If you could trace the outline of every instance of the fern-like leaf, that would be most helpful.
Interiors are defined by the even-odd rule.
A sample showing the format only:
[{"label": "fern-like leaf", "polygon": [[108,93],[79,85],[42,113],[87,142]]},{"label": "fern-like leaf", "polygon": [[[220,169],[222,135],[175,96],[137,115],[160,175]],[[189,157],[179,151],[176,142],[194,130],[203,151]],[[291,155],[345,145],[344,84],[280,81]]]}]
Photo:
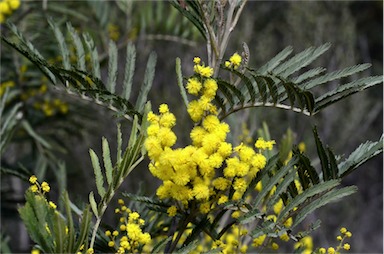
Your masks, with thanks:
[{"label": "fern-like leaf", "polygon": [[91,149],[90,148],[89,152],[91,159],[92,165],[93,167],[96,180],[96,185],[98,193],[99,194],[101,198],[103,198],[106,192],[104,186],[104,179],[100,165],[98,157],[95,152]]},{"label": "fern-like leaf", "polygon": [[181,67],[181,62],[180,58],[176,58],[176,67],[177,83],[179,87],[180,91],[185,107],[187,108],[189,103],[187,96],[187,94],[185,88],[183,84],[182,72]]},{"label": "fern-like leaf", "polygon": [[118,72],[117,71],[118,58],[117,57],[118,53],[116,44],[111,40],[109,43],[109,51],[108,72],[107,89],[113,94],[115,93],[117,76]]},{"label": "fern-like leaf", "polygon": [[123,89],[123,97],[127,100],[129,100],[132,88],[133,78],[134,73],[135,69],[136,51],[135,46],[131,43],[130,42],[127,46],[126,53],[126,59],[124,76]]},{"label": "fern-like leaf", "polygon": [[350,187],[345,187],[341,189],[336,189],[327,193],[319,198],[319,199],[313,201],[307,206],[303,209],[300,212],[296,217],[292,226],[293,229],[295,227],[311,213],[315,210],[327,204],[338,200],[342,198],[350,195],[356,192],[357,188],[354,186],[348,186]]},{"label": "fern-like leaf", "polygon": [[383,136],[381,136],[381,138],[377,141],[376,142],[368,141],[366,143],[362,144],[356,149],[351,153],[349,157],[340,163],[338,165],[339,170],[338,175],[339,177],[343,177],[349,174],[361,165],[370,159],[383,152]]},{"label": "fern-like leaf", "polygon": [[284,217],[285,219],[289,217],[288,213],[292,212],[295,207],[298,207],[304,204],[308,198],[309,198],[327,191],[332,189],[339,185],[341,181],[337,180],[329,180],[331,181],[324,182],[313,186],[305,190],[290,201],[289,202],[282,210],[279,214],[277,220],[277,222],[282,221]]},{"label": "fern-like leaf", "polygon": [[140,92],[137,99],[135,107],[140,112],[142,112],[144,108],[144,104],[145,104],[147,100],[147,96],[152,85],[155,73],[155,68],[157,59],[157,55],[153,52],[152,52],[149,57],[144,77],[144,82],[142,86],[141,87]]},{"label": "fern-like leaf", "polygon": [[50,26],[53,31],[59,45],[60,50],[62,58],[64,68],[66,69],[70,69],[71,66],[69,58],[69,51],[67,45],[65,41],[65,38],[63,34],[56,24],[53,20],[54,19],[48,19],[48,22]]}]

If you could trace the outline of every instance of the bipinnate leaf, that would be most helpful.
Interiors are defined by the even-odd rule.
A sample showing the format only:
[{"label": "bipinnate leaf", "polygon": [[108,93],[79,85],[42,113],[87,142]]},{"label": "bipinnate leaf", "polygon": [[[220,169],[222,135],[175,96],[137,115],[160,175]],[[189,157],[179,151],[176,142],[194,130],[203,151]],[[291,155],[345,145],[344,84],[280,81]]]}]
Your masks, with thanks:
[{"label": "bipinnate leaf", "polygon": [[94,171],[96,181],[96,185],[98,193],[102,199],[104,196],[106,191],[105,190],[103,184],[104,186],[104,178],[101,169],[98,157],[95,152],[91,149],[89,151],[91,159],[92,164]]}]

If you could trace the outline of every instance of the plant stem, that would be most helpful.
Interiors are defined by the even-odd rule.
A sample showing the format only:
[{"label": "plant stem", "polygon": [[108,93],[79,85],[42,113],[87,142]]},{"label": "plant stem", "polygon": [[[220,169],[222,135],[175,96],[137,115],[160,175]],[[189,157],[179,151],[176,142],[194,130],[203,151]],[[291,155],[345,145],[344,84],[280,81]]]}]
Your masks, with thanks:
[{"label": "plant stem", "polygon": [[195,213],[194,212],[193,213],[194,209],[191,209],[191,213],[187,216],[180,227],[180,228],[178,231],[177,229],[178,233],[175,240],[173,241],[169,251],[171,254],[176,248],[177,244],[182,236],[189,223],[193,217]]},{"label": "plant stem", "polygon": [[93,248],[97,232],[98,229],[100,225],[102,218],[103,215],[107,207],[107,202],[103,202],[103,205],[101,210],[98,216],[93,230],[91,239],[90,248]]}]

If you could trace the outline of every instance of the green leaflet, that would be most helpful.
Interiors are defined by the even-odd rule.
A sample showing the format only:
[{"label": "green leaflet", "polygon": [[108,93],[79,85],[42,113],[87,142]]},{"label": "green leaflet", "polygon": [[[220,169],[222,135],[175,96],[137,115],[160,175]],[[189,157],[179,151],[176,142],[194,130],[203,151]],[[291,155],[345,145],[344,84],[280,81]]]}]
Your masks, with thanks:
[{"label": "green leaflet", "polygon": [[263,187],[262,190],[256,197],[252,205],[256,208],[264,198],[270,191],[285,175],[289,173],[293,166],[297,161],[297,158],[292,158],[287,165],[286,165],[279,169],[278,170],[275,175],[268,179],[264,185],[263,183]]},{"label": "green leaflet", "polygon": [[121,125],[119,122],[117,125],[117,151],[116,160],[116,164],[120,164],[121,160],[122,152],[122,138]]},{"label": "green leaflet", "polygon": [[70,69],[71,67],[70,61],[69,58],[69,51],[67,45],[65,41],[65,38],[63,34],[56,24],[53,20],[54,19],[48,19],[48,22],[50,26],[53,31],[56,38],[58,42],[62,58],[64,68],[66,69]]},{"label": "green leaflet", "polygon": [[91,36],[87,33],[85,33],[84,35],[83,33],[83,38],[86,44],[88,52],[89,52],[91,57],[92,73],[96,78],[101,79],[100,69],[99,58],[98,53],[93,40]]},{"label": "green leaflet", "polygon": [[338,164],[339,171],[338,174],[339,177],[344,177],[352,172],[365,162],[377,155],[383,152],[383,135],[379,140],[375,142],[371,141],[367,141],[366,143],[362,144],[351,153],[348,158]]},{"label": "green leaflet", "polygon": [[109,47],[108,54],[109,52],[108,69],[108,78],[106,88],[107,86],[108,91],[112,93],[113,94],[115,93],[117,76],[118,72],[117,70],[118,58],[118,53],[116,44],[111,40],[109,43]]},{"label": "green leaflet", "polygon": [[292,82],[298,84],[299,84],[307,80],[315,77],[321,74],[326,71],[326,68],[322,67],[316,67],[318,68],[311,69],[305,72],[299,76],[292,79]]},{"label": "green leaflet", "polygon": [[245,97],[240,90],[233,85],[223,80],[219,80],[221,79],[217,80],[218,87],[223,93],[227,98],[230,101],[231,105],[236,103],[237,104],[244,104],[245,98]]},{"label": "green leaflet", "polygon": [[320,207],[344,197],[352,194],[357,191],[357,187],[353,186],[349,186],[341,189],[337,189],[333,190],[322,196],[318,199],[311,202],[309,205],[302,209],[296,217],[292,226],[292,228],[296,227],[301,221],[305,219],[307,215],[308,215]]},{"label": "green leaflet", "polygon": [[191,242],[187,245],[179,249],[176,253],[179,254],[187,254],[191,252],[193,250],[195,250],[199,243],[199,241],[197,240],[195,240]]},{"label": "green leaflet", "polygon": [[51,147],[50,143],[46,141],[46,140],[33,130],[33,129],[30,124],[30,123],[23,119],[21,123],[25,130],[30,136],[34,138],[36,142],[40,143],[40,144],[48,149],[51,149]]},{"label": "green leaflet", "polygon": [[130,42],[127,46],[126,53],[126,59],[124,76],[123,89],[123,93],[122,95],[127,101],[130,97],[131,91],[132,89],[133,77],[135,69],[136,51],[135,46],[131,43]]},{"label": "green leaflet", "polygon": [[47,62],[42,60],[43,59],[44,59],[41,54],[33,45],[30,41],[25,38],[24,37],[14,24],[8,22],[7,24],[8,28],[12,31],[14,35],[16,35],[19,40],[19,43],[16,43],[6,38],[2,35],[2,40],[15,49],[31,61],[47,76],[50,81],[54,84],[56,83],[55,76],[50,72],[46,66],[48,65]]},{"label": "green leaflet", "polygon": [[360,64],[354,66],[348,67],[342,70],[335,71],[330,73],[328,73],[317,78],[309,80],[303,84],[303,88],[306,89],[310,89],[319,85],[324,84],[331,81],[350,76],[359,72],[363,71],[367,69],[372,65],[370,64]]},{"label": "green leaflet", "polygon": [[[22,105],[21,103],[17,103],[6,113],[8,114],[3,114],[3,111],[4,107],[2,104],[0,110],[0,114],[2,119],[2,123],[0,128],[0,156],[3,152],[6,146],[12,135],[13,131],[18,123],[19,123],[22,117],[22,115],[20,111],[19,111]],[[3,96],[1,103],[5,103],[7,96],[7,91]]]},{"label": "green leaflet", "polygon": [[270,72],[274,69],[292,53],[293,49],[291,46],[288,46],[280,52],[274,57],[264,65],[258,69],[257,70],[256,72],[262,74],[266,74]]},{"label": "green leaflet", "polygon": [[280,194],[281,194],[286,191],[288,187],[294,180],[296,176],[296,172],[294,171],[292,171],[289,173],[284,177],[282,182],[278,184],[274,194],[270,197],[268,198],[267,209],[268,211],[280,198]]},{"label": "green leaflet", "polygon": [[171,235],[170,237],[164,239],[158,242],[153,248],[151,252],[152,253],[160,253],[163,248],[172,240],[172,239]]},{"label": "green leaflet", "polygon": [[200,12],[199,7],[199,3],[198,3],[194,1],[188,1],[184,2],[191,8],[184,8],[175,0],[170,1],[170,3],[188,19],[192,22],[194,26],[198,29],[202,36],[206,39],[206,32],[204,26],[204,25],[201,19],[202,15]]},{"label": "green leaflet", "polygon": [[106,192],[103,185],[104,185],[104,178],[101,169],[98,157],[95,152],[91,149],[89,151],[93,168],[96,180],[96,185],[98,193],[99,194],[101,198],[103,198]]},{"label": "green leaflet", "polygon": [[170,206],[165,203],[157,199],[148,197],[141,195],[131,193],[127,193],[125,192],[121,194],[131,200],[140,202],[150,206],[154,206],[167,208]]},{"label": "green leaflet", "polygon": [[106,177],[108,185],[111,185],[113,180],[113,167],[111,159],[110,151],[108,142],[106,138],[104,136],[102,139],[102,150],[103,156],[104,166],[106,173]]},{"label": "green leaflet", "polygon": [[383,83],[383,76],[372,76],[372,77],[368,77],[356,80],[352,82],[338,86],[337,88],[331,91],[324,94],[316,99],[316,106],[315,111],[317,112],[355,93],[359,92],[368,88]]},{"label": "green leaflet", "polygon": [[99,216],[98,213],[97,203],[96,203],[93,192],[91,191],[89,195],[89,200],[91,207],[92,211],[97,218]]},{"label": "green leaflet", "polygon": [[87,205],[84,209],[82,213],[80,229],[80,233],[77,239],[77,241],[74,247],[74,249],[73,253],[77,253],[80,249],[82,244],[84,243],[88,243],[88,238],[91,221],[92,215],[89,209],[89,205]]},{"label": "green leaflet", "polygon": [[277,221],[279,223],[282,219],[286,219],[288,213],[292,212],[295,207],[299,207],[300,206],[309,198],[313,196],[334,188],[340,184],[340,180],[329,180],[329,181],[317,184],[307,189],[301,193],[299,194],[286,205],[283,209],[278,216]]},{"label": "green leaflet", "polygon": [[84,47],[79,35],[78,34],[69,21],[68,23],[67,21],[67,30],[68,30],[70,34],[72,39],[75,46],[76,52],[77,65],[77,69],[84,71],[86,70],[85,57],[85,52]]},{"label": "green leaflet", "polygon": [[180,58],[176,58],[176,67],[177,83],[179,87],[180,91],[185,107],[188,108],[188,104],[189,104],[185,88],[183,84],[183,80],[181,66],[181,62]]},{"label": "green leaflet", "polygon": [[140,89],[140,92],[137,99],[135,107],[139,112],[143,112],[144,106],[147,100],[147,96],[152,85],[155,73],[155,69],[157,58],[157,57],[156,53],[152,52],[149,57],[147,64],[146,70],[144,76],[144,82]]},{"label": "green leaflet", "polygon": [[326,181],[332,179],[332,176],[333,174],[329,165],[329,159],[326,153],[322,143],[317,132],[317,128],[314,128],[313,131],[314,136],[317,150],[318,155],[320,159],[321,167],[323,174],[323,180]]},{"label": "green leaflet", "polygon": [[304,67],[307,66],[315,60],[321,55],[325,52],[331,47],[331,43],[327,43],[315,48],[316,47],[311,47],[307,49],[296,55],[289,60],[278,67],[276,69],[272,70],[272,72],[278,75],[283,77],[287,77]]},{"label": "green leaflet", "polygon": [[66,234],[67,238],[67,246],[66,251],[69,252],[74,252],[75,236],[76,232],[75,231],[74,226],[71,209],[70,206],[70,202],[69,198],[68,193],[66,190],[63,195],[64,195],[64,204],[67,217],[67,222],[68,234]]}]

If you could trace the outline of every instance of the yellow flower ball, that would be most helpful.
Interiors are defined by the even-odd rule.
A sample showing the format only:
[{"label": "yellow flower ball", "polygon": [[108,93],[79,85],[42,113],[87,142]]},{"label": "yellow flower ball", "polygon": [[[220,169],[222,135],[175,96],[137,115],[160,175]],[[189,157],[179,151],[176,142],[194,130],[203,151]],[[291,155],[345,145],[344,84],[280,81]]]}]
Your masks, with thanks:
[{"label": "yellow flower ball", "polygon": [[3,14],[8,15],[12,13],[11,7],[10,6],[7,2],[3,1],[1,2],[0,3],[0,13]]},{"label": "yellow flower ball", "polygon": [[37,177],[34,175],[33,175],[29,178],[29,182],[32,184],[35,184],[37,181]]},{"label": "yellow flower ball", "polygon": [[41,189],[42,187],[43,192],[49,192],[50,191],[50,187],[48,183],[47,182],[43,182],[41,185]]},{"label": "yellow flower ball", "polygon": [[350,244],[346,243],[343,245],[343,249],[346,250],[350,250]]},{"label": "yellow flower ball", "polygon": [[49,201],[49,206],[54,209],[58,208],[57,207],[55,203],[51,201]]},{"label": "yellow flower ball", "polygon": [[176,206],[172,206],[167,209],[168,216],[173,217],[177,214],[177,208]]},{"label": "yellow flower ball", "polygon": [[14,10],[18,9],[20,5],[20,0],[8,0],[8,3],[11,9]]},{"label": "yellow flower ball", "polygon": [[329,247],[327,251],[328,253],[329,254],[335,254],[335,249],[333,247]]}]

